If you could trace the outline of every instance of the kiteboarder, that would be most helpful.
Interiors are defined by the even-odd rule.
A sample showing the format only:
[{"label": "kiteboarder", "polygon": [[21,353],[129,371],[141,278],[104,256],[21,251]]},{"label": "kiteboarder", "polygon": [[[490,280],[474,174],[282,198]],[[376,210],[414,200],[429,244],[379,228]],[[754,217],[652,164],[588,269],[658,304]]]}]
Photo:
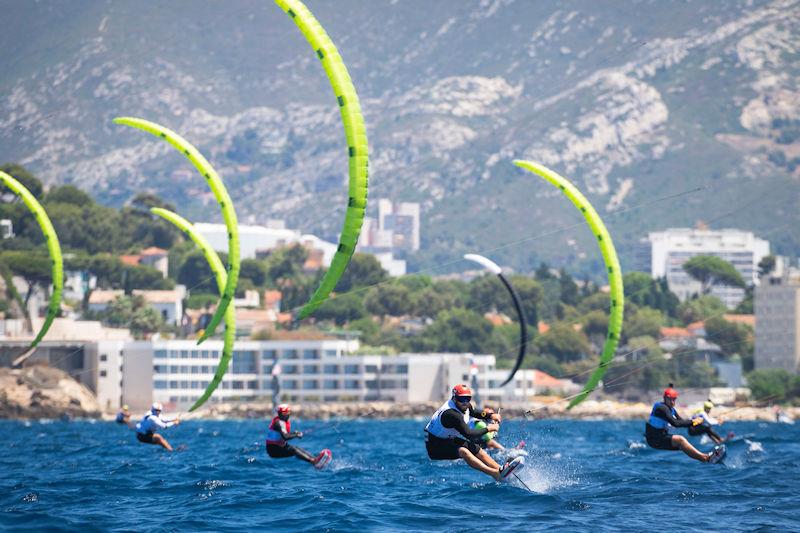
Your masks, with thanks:
[{"label": "kiteboarder", "polygon": [[663,392],[663,401],[654,403],[649,419],[646,424],[646,430],[645,434],[648,445],[653,448],[663,450],[681,450],[690,457],[701,462],[709,462],[716,453],[720,453],[716,447],[713,453],[703,453],[694,448],[684,436],[670,434],[669,427],[692,427],[692,420],[680,418],[674,406],[679,394],[671,384]]},{"label": "kiteboarder", "polygon": [[475,441],[487,433],[499,431],[500,414],[495,413],[489,414],[488,419],[491,423],[480,428],[469,428],[470,418],[480,418],[481,412],[474,409],[471,404],[472,392],[466,384],[458,384],[452,388],[451,398],[440,407],[433,415],[425,428],[426,436],[426,447],[429,458],[433,460],[455,460],[461,458],[471,467],[499,481],[504,479],[524,466],[524,461],[520,456],[508,462],[502,467]]},{"label": "kiteboarder", "polygon": [[131,416],[128,405],[126,404],[118,411],[115,418],[115,422],[119,424],[123,424],[127,425],[130,429],[135,429],[135,425],[130,421]]},{"label": "kiteboarder", "polygon": [[277,414],[272,420],[268,428],[266,439],[266,452],[272,458],[285,458],[293,456],[310,463],[315,466],[322,464],[330,459],[330,451],[326,449],[321,451],[316,457],[306,450],[297,446],[290,445],[287,441],[297,438],[303,439],[303,432],[299,431],[291,431],[291,407],[287,404],[280,404],[277,408]]},{"label": "kiteboarder", "polygon": [[136,437],[139,442],[150,444],[156,444],[171,452],[173,449],[167,440],[161,435],[155,432],[158,429],[165,429],[170,427],[179,425],[181,421],[177,418],[172,420],[165,420],[160,416],[164,406],[159,402],[154,402],[149,411],[136,426]]},{"label": "kiteboarder", "polygon": [[688,429],[688,433],[692,436],[700,436],[704,434],[708,436],[715,444],[720,444],[733,437],[733,432],[728,433],[727,439],[721,437],[711,426],[723,424],[723,418],[718,420],[709,415],[714,406],[710,399],[704,402],[703,406],[703,410],[699,411],[692,416],[692,425]]}]

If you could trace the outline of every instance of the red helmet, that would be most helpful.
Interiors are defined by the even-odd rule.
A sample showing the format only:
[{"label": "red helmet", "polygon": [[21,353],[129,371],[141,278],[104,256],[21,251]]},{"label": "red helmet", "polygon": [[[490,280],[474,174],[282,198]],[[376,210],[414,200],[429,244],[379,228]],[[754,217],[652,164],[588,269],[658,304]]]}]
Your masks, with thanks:
[{"label": "red helmet", "polygon": [[670,398],[673,399],[677,399],[678,397],[678,391],[671,387],[666,388],[663,393],[664,397]]},{"label": "red helmet", "polygon": [[452,388],[452,396],[472,396],[472,392],[468,385],[464,384],[458,384]]},{"label": "red helmet", "polygon": [[291,407],[287,404],[282,404],[278,405],[277,410],[278,415],[287,415],[291,414]]}]

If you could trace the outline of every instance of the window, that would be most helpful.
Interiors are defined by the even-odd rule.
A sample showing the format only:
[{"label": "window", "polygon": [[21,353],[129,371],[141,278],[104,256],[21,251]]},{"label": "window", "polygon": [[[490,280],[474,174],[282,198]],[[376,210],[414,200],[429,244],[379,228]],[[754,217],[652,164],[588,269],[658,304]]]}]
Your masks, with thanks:
[{"label": "window", "polygon": [[324,389],[331,390],[339,389],[339,385],[337,381],[335,380],[325,380],[324,383]]},{"label": "window", "polygon": [[155,380],[154,383],[154,388],[157,389],[167,389],[167,381],[165,380]]},{"label": "window", "polygon": [[251,380],[247,382],[247,388],[251,390],[257,390],[258,388],[258,380]]},{"label": "window", "polygon": [[304,380],[303,383],[303,389],[305,390],[309,390],[318,389],[319,387],[319,382],[316,380]]},{"label": "window", "polygon": [[336,357],[338,354],[337,350],[324,350],[324,353],[325,357]]},{"label": "window", "polygon": [[282,373],[287,374],[297,374],[297,371],[298,367],[294,365],[287,365],[282,367]]},{"label": "window", "polygon": [[324,368],[323,372],[326,374],[338,374],[339,372],[339,366],[337,365],[324,365],[323,370]]},{"label": "window", "polygon": [[194,359],[200,358],[201,356],[201,352],[197,350],[192,350],[191,354],[191,358]]},{"label": "window", "polygon": [[306,374],[315,374],[319,373],[319,369],[318,365],[304,365],[303,368],[303,373]]},{"label": "window", "polygon": [[319,357],[319,351],[317,350],[303,350],[303,359],[308,360],[318,359]]},{"label": "window", "polygon": [[262,360],[275,360],[276,358],[276,350],[266,350],[262,351]]},{"label": "window", "polygon": [[238,390],[242,390],[246,387],[244,387],[244,382],[239,380],[235,380],[234,382],[233,380],[233,389]]},{"label": "window", "polygon": [[102,370],[99,372],[99,376],[101,377],[105,377],[107,376],[107,372],[106,370]]},{"label": "window", "polygon": [[407,374],[408,372],[408,365],[406,364],[400,364],[396,365],[396,373],[401,374]]},{"label": "window", "polygon": [[191,387],[192,389],[196,389],[200,388],[200,381],[198,380],[195,380],[191,381]]},{"label": "window", "polygon": [[99,358],[100,361],[103,362],[107,361],[107,355],[105,354],[101,354]]},{"label": "window", "polygon": [[169,383],[169,388],[172,389],[177,389],[178,387],[178,381],[176,380],[171,380]]},{"label": "window", "polygon": [[366,388],[372,390],[376,389],[378,388],[378,384],[377,380],[367,380],[369,381],[365,381]]},{"label": "window", "polygon": [[396,388],[396,382],[393,380],[381,380],[380,383],[380,387],[382,388],[391,389]]},{"label": "window", "polygon": [[271,374],[273,366],[271,365],[263,365],[262,368],[262,374],[268,375]]},{"label": "window", "polygon": [[368,364],[367,366],[366,364],[365,371],[368,372],[374,373],[378,372],[378,368],[377,365],[372,364]]},{"label": "window", "polygon": [[359,381],[357,380],[346,380],[345,383],[345,389],[351,390],[360,388],[359,387]]},{"label": "window", "polygon": [[232,372],[235,374],[253,374],[257,372],[256,357],[256,351],[244,350],[242,351],[234,351],[232,361]]},{"label": "window", "polygon": [[189,389],[189,381],[185,380],[181,380],[180,384],[181,384],[180,388],[183,389]]},{"label": "window", "polygon": [[169,373],[178,373],[179,371],[179,366],[175,365],[170,365],[169,368]]},{"label": "window", "polygon": [[180,358],[189,358],[189,351],[187,350],[180,350]]},{"label": "window", "polygon": [[153,368],[154,373],[166,373],[167,369],[167,365],[154,365]]},{"label": "window", "polygon": [[295,350],[284,350],[283,353],[283,358],[286,359],[297,359],[297,351]]},{"label": "window", "polygon": [[344,367],[345,374],[358,374],[359,372],[359,366],[357,365],[349,364]]},{"label": "window", "polygon": [[154,354],[154,358],[166,358],[167,356],[167,351],[165,350],[155,350]]},{"label": "window", "polygon": [[289,390],[296,390],[297,388],[297,381],[295,380],[283,380],[281,384],[282,388]]},{"label": "window", "polygon": [[191,368],[191,372],[192,374],[196,374],[200,372],[200,366],[198,365],[192,365]]}]

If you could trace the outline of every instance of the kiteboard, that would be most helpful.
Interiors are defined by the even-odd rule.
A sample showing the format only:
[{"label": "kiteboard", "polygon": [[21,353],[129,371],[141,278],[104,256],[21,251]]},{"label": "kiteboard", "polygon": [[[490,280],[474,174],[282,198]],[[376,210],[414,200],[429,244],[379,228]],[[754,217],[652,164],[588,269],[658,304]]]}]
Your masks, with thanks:
[{"label": "kiteboard", "polygon": [[525,466],[525,462],[524,457],[519,456],[506,463],[500,473],[500,481],[504,482],[508,481],[513,477],[517,475]]},{"label": "kiteboard", "polygon": [[719,463],[723,460],[726,455],[727,451],[726,447],[723,443],[714,447],[711,453],[712,454],[708,461],[709,464],[715,464]]},{"label": "kiteboard", "polygon": [[330,462],[332,458],[332,451],[326,448],[321,451],[317,456],[314,463],[314,467],[318,469],[322,469]]}]

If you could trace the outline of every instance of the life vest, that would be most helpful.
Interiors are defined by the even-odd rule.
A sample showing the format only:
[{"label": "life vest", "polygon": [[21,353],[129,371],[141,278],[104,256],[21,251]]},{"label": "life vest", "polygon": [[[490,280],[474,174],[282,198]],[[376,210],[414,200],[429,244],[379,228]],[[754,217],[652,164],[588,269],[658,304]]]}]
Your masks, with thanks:
[{"label": "life vest", "polygon": [[[441,406],[433,415],[431,419],[425,427],[425,431],[435,437],[442,439],[463,439],[465,438],[456,428],[445,428],[440,420],[444,412],[450,409],[460,412],[454,401],[451,399]],[[470,418],[469,410],[463,414],[464,424],[469,424]]]},{"label": "life vest", "polygon": [[266,438],[266,443],[282,446],[286,445],[286,441],[282,436],[280,429],[280,423],[285,421],[286,427],[286,433],[291,433],[291,420],[282,421],[279,416],[275,416],[272,420],[269,426]]},{"label": "life vest", "polygon": [[[662,402],[656,402],[653,406],[650,416],[648,420],[648,424],[656,429],[663,430],[668,432],[671,427],[668,421],[655,415],[657,408],[662,405],[666,405]],[[677,412],[673,406],[670,410],[673,416],[677,418]]]}]

